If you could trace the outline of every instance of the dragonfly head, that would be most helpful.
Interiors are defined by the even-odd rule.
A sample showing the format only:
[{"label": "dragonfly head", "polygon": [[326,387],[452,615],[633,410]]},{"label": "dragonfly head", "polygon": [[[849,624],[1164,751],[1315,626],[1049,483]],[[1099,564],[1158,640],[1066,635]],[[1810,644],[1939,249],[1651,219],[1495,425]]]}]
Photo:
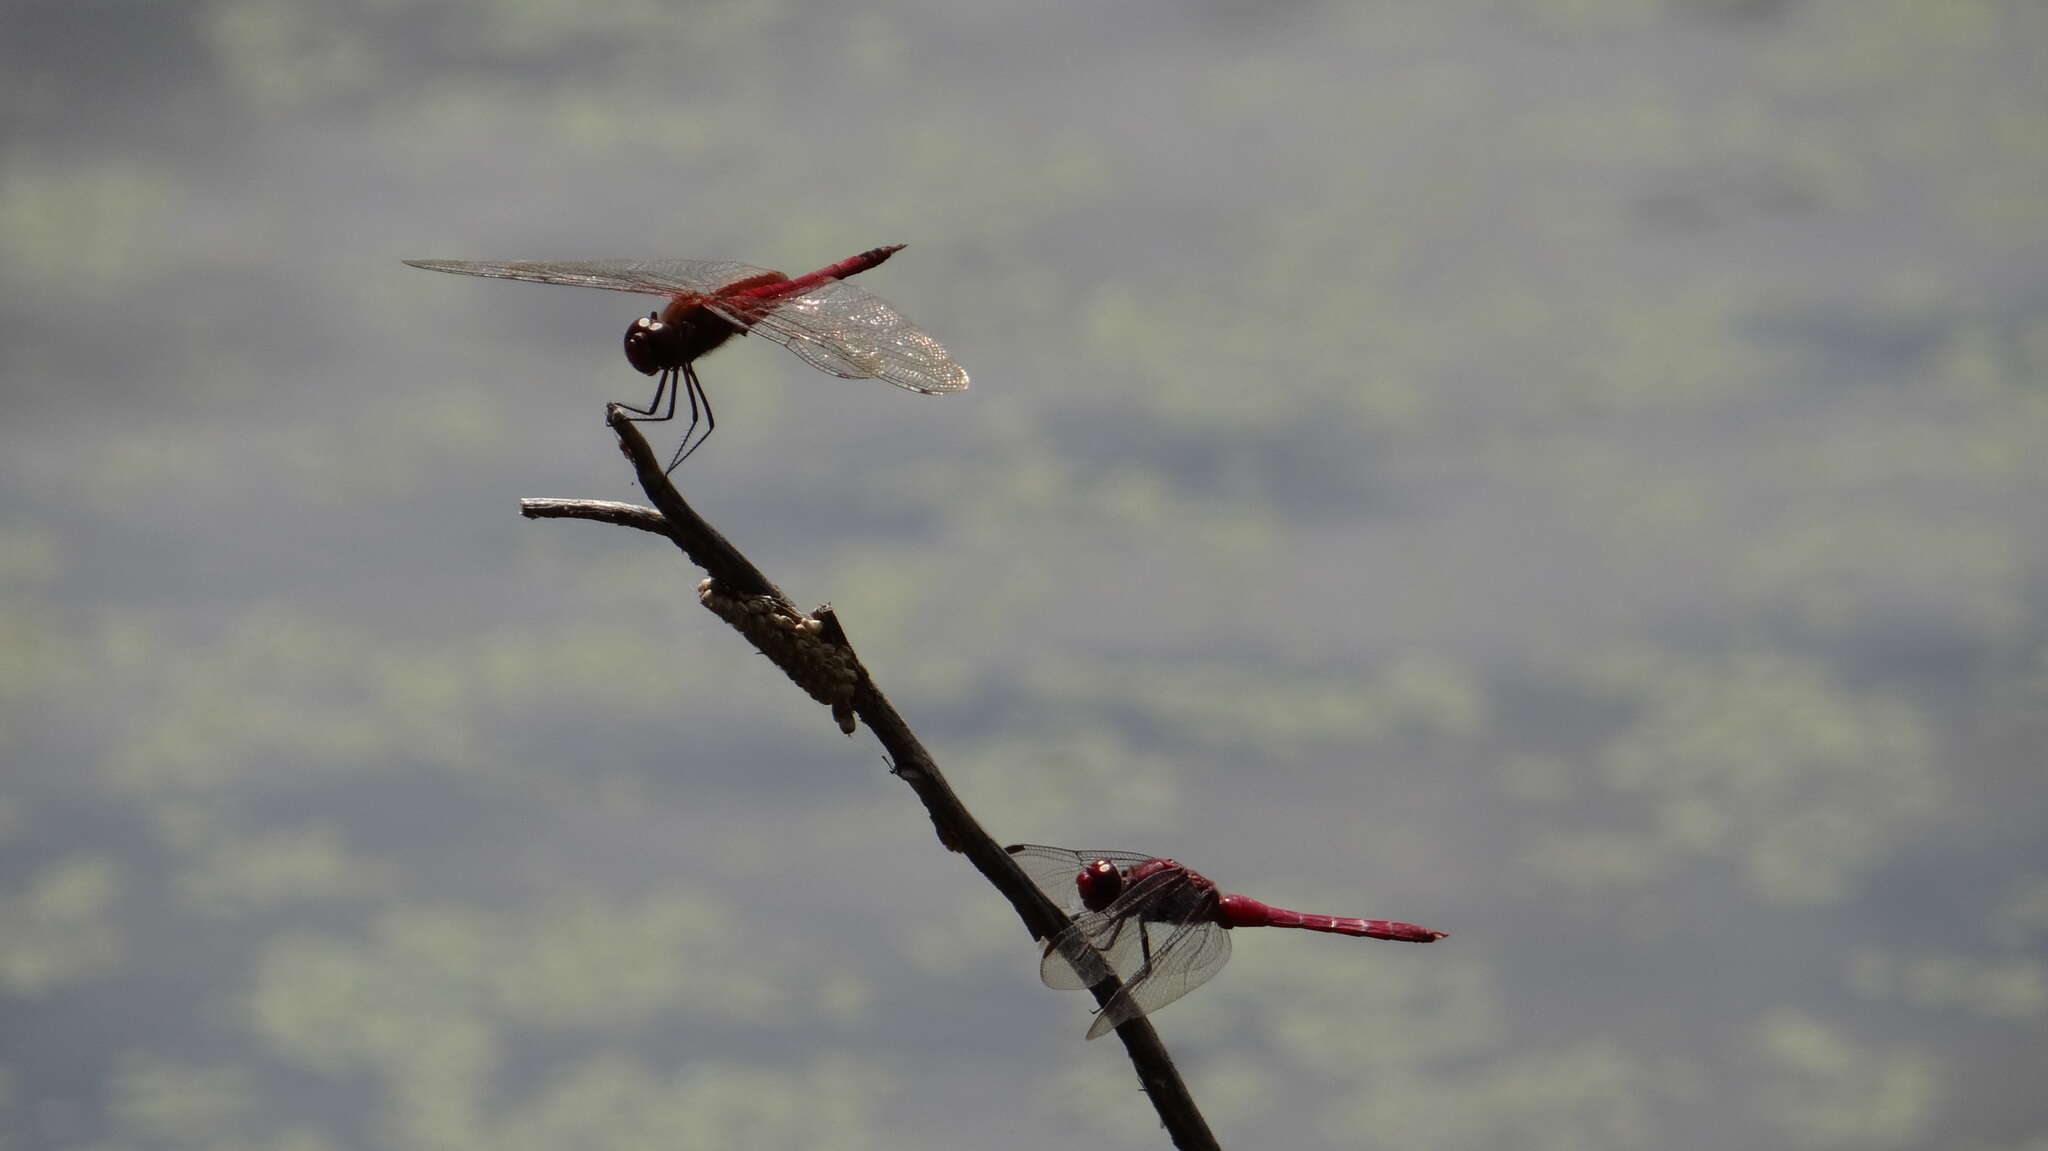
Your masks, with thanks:
[{"label": "dragonfly head", "polygon": [[624,338],[624,351],[629,363],[644,375],[654,375],[666,368],[663,350],[671,341],[670,328],[659,320],[658,313],[650,312],[647,316],[636,319],[626,332]]},{"label": "dragonfly head", "polygon": [[1098,859],[1085,866],[1075,879],[1083,906],[1090,911],[1101,911],[1116,899],[1123,889],[1123,875],[1115,865],[1106,859]]}]

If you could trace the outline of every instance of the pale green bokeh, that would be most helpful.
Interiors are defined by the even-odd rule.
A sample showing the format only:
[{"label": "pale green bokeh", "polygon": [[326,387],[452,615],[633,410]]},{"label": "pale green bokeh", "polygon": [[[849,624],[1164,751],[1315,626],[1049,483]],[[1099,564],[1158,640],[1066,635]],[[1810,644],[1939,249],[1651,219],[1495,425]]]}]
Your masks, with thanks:
[{"label": "pale green bokeh", "polygon": [[[381,916],[366,940],[304,935],[281,939],[264,949],[248,1004],[250,1026],[279,1056],[325,1074],[370,1072],[379,1078],[386,1103],[377,1123],[396,1146],[436,1148],[587,1146],[638,1146],[654,1136],[780,1147],[805,1145],[806,1115],[838,1125],[822,1146],[868,1147],[872,1113],[891,1088],[893,1076],[875,1062],[822,1053],[809,1067],[756,1067],[704,1057],[665,1073],[605,1048],[635,1033],[687,1034],[692,1022],[774,1028],[860,1021],[873,994],[855,974],[841,969],[821,978],[794,955],[743,936],[731,911],[704,896],[674,891],[628,904],[593,896],[557,896],[524,913],[495,915],[460,907],[410,908]],[[556,1069],[540,1087],[515,1100],[502,1098],[496,1078],[513,1047],[549,1036],[592,1044],[598,1053]]]},{"label": "pale green bokeh", "polygon": [[0,173],[0,280],[17,292],[62,292],[84,308],[103,306],[113,296],[169,268],[173,258],[167,219],[188,208],[186,187],[176,172],[133,157],[101,157],[81,160],[16,153]]},{"label": "pale green bokeh", "polygon": [[768,947],[755,952],[734,928],[732,911],[709,897],[674,891],[626,905],[595,896],[557,897],[518,915],[495,915],[463,907],[409,908],[380,915],[367,941],[315,936],[285,937],[265,950],[250,1003],[252,1024],[283,1050],[324,1065],[340,1065],[397,1049],[434,1018],[458,1019],[486,1034],[493,1022],[547,1029],[604,1029],[646,1025],[665,1012],[782,1027],[814,1010],[802,995],[790,994],[807,971],[796,955]]},{"label": "pale green bokeh", "polygon": [[[178,673],[152,683],[157,702],[105,766],[108,783],[136,794],[166,796],[205,794],[259,777],[271,780],[373,772],[397,763],[430,763],[461,771],[506,770],[506,762],[490,757],[498,714],[542,707],[597,706],[625,720],[668,716],[677,696],[724,682],[716,666],[678,657],[668,640],[646,629],[615,623],[566,623],[468,634],[460,643],[405,642],[278,604],[251,607],[216,643],[171,657],[162,626],[142,621],[109,638],[103,665],[153,679],[172,665]],[[741,685],[741,713],[792,724],[818,713],[792,705],[765,675]]]},{"label": "pale green bokeh", "polygon": [[[1129,1063],[1111,1039],[1103,1039],[1084,1047],[1079,1054],[1060,1062],[1036,1080],[1033,1102],[1053,1120],[1047,1129],[1113,1147],[1157,1146],[1162,1138],[1159,1117],[1141,1090]],[[1078,1043],[1085,1023],[1069,1029],[1069,1036]]]},{"label": "pale green bokeh", "polygon": [[1189,660],[1148,662],[1141,669],[1047,658],[1031,671],[1028,682],[1038,698],[1072,709],[1087,706],[1129,708],[1189,743],[1226,755],[1236,749],[1255,749],[1264,757],[1282,757],[1318,748],[1363,748],[1405,736],[1448,741],[1477,739],[1487,731],[1488,717],[1484,688],[1467,669],[1432,652],[1397,654],[1373,672],[1340,677],[1321,670]]},{"label": "pale green bokeh", "polygon": [[336,826],[319,823],[264,832],[245,838],[221,836],[206,829],[181,846],[195,855],[194,862],[174,878],[180,896],[203,914],[228,917],[331,900],[362,900],[393,894],[399,889],[397,871],[390,863],[350,851]]},{"label": "pale green bokeh", "polygon": [[[894,937],[902,958],[916,970],[927,975],[956,979],[970,976],[992,965],[1035,972],[1037,955],[1008,903],[974,897],[948,909],[926,908]],[[1047,1010],[1061,1010],[1059,1004],[1047,1002]]]},{"label": "pale green bokeh", "polygon": [[2023,1026],[2048,1014],[2048,966],[2034,958],[1985,958],[1955,953],[1901,955],[1870,947],[1852,953],[1847,982],[1862,997],[1877,1000],[1897,1000],[1922,1009],[1957,1009]]},{"label": "pale green bokeh", "polygon": [[1084,811],[1100,808],[1115,810],[1132,826],[1153,826],[1169,819],[1184,798],[1174,786],[1175,764],[1165,756],[1138,748],[1111,726],[1075,726],[1057,735],[1008,735],[960,748],[949,760],[946,770],[957,791],[972,809],[1001,814],[1001,826],[1020,834],[1049,838],[1042,829],[1070,826]]},{"label": "pale green bokeh", "polygon": [[22,721],[35,714],[35,709],[80,686],[87,664],[69,640],[67,626],[45,606],[44,598],[67,569],[61,535],[53,529],[30,522],[0,528],[0,750],[6,749]]},{"label": "pale green bokeh", "polygon": [[1772,1077],[1757,1089],[1756,1105],[1760,1113],[1776,1124],[1793,1146],[1820,1148],[1883,1148],[1917,1146],[1933,1122],[1945,1090],[1938,1061],[1910,1044],[1861,1044],[1837,1026],[1795,1009],[1786,1008],[1764,1013],[1749,1025],[1747,1041],[1760,1071]]},{"label": "pale green bokeh", "polygon": [[363,29],[351,26],[341,10],[272,3],[261,0],[236,0],[210,5],[208,30],[214,55],[253,106],[272,109],[280,113],[373,90],[378,82],[381,54]]},{"label": "pale green bokeh", "polygon": [[229,1066],[199,1065],[159,1056],[132,1054],[124,1060],[111,1087],[114,1129],[138,1145],[189,1148],[232,1148],[261,1112],[263,1101],[247,1070]]},{"label": "pale green bokeh", "polygon": [[1253,1130],[1262,1113],[1285,1088],[1284,1072],[1261,1054],[1233,1050],[1223,1052],[1192,1067],[1184,1060],[1181,1069],[1191,1092],[1199,1101],[1213,1124],[1225,1130]]},{"label": "pale green bokeh", "polygon": [[826,1054],[792,1068],[768,1068],[718,1060],[696,1062],[672,1073],[660,1073],[625,1058],[597,1057],[569,1070],[529,1103],[510,1110],[488,1140],[473,1145],[535,1151],[571,1147],[631,1149],[674,1146],[849,1151],[899,1145],[879,1133],[879,1111],[899,1085],[898,1076],[881,1061],[851,1053]]},{"label": "pale green bokeh", "polygon": [[[1609,1037],[1594,1037],[1517,1053],[1504,1017],[1495,976],[1486,963],[1452,949],[1426,952],[1398,949],[1374,955],[1323,938],[1281,938],[1239,943],[1244,962],[1233,964],[1233,996],[1257,1005],[1226,1025],[1228,1032],[1253,1031],[1271,1053],[1268,1067],[1288,1080],[1311,1080],[1333,1088],[1320,1125],[1334,1144],[1381,1147],[1468,1147],[1510,1138],[1520,1145],[1559,1148],[1624,1148],[1642,1145],[1657,1129],[1653,1116],[1661,1101],[1697,1091],[1697,1071],[1680,1060],[1643,1058]],[[1246,1127],[1275,1118],[1240,1100]]]},{"label": "pale green bokeh", "polygon": [[1655,1143],[1657,1108],[1668,1099],[1689,1097],[1697,1088],[1697,1072],[1687,1064],[1645,1059],[1610,1039],[1597,1037],[1485,1061],[1457,1076],[1432,1076],[1401,1072],[1368,1078],[1328,1112],[1322,1125],[1334,1143],[1390,1148],[1413,1147],[1449,1149],[1496,1143],[1561,1151],[1637,1148]]},{"label": "pale green bokeh", "polygon": [[[114,517],[133,509],[139,491],[181,509],[215,508],[251,498],[246,477],[253,471],[264,475],[268,500],[301,506],[307,516],[347,515],[416,493],[435,471],[501,458],[509,449],[503,404],[482,387],[455,383],[401,403],[370,401],[331,421],[298,423],[239,438],[233,454],[214,450],[220,427],[208,421],[159,421],[146,426],[111,426],[96,439],[94,468],[76,475],[76,460],[31,449],[19,464],[41,483],[61,484],[100,513]],[[203,385],[211,398],[228,404],[276,391],[278,383],[273,365],[238,361],[224,351]],[[216,333],[208,339],[232,340]]]},{"label": "pale green bokeh", "polygon": [[2022,876],[1994,913],[1991,925],[1992,936],[2007,947],[2018,947],[2029,945],[2048,938],[2048,876]]},{"label": "pale green bokeh", "polygon": [[1241,943],[1235,950],[1246,952],[1232,964],[1231,993],[1241,1014],[1236,1026],[1251,1028],[1294,1073],[1348,1081],[1396,1071],[1429,1069],[1497,1049],[1506,1037],[1496,976],[1486,961],[1465,954],[1425,953],[1405,947],[1378,955],[1336,939],[1286,936]]},{"label": "pale green bokeh", "polygon": [[1590,680],[1636,708],[1635,720],[1600,749],[1594,781],[1632,806],[1637,818],[1620,827],[1544,827],[1535,832],[1528,859],[1535,870],[1585,891],[1654,885],[1691,859],[1719,859],[1737,865],[1757,898],[1791,905],[1835,903],[1851,894],[1856,879],[1896,841],[1943,810],[1944,781],[1931,758],[1931,734],[1907,700],[1847,692],[1816,667],[1778,656],[1753,654],[1699,667],[1628,655],[1590,669]]},{"label": "pale green bokeh", "polygon": [[22,878],[23,886],[0,888],[0,987],[13,995],[34,999],[62,987],[88,982],[116,971],[125,956],[121,901],[123,882],[119,866],[107,857],[75,853]]}]

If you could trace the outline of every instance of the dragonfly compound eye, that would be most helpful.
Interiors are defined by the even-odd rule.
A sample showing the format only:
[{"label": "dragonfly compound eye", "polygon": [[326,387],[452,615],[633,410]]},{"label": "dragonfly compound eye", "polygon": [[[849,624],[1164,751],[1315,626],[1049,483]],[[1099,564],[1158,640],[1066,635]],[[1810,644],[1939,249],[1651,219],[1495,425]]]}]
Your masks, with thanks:
[{"label": "dragonfly compound eye", "polygon": [[669,329],[659,321],[657,312],[635,320],[624,336],[624,347],[626,358],[635,369],[646,375],[653,375],[665,369],[661,349],[669,340]]},{"label": "dragonfly compound eye", "polygon": [[1123,889],[1123,875],[1108,859],[1098,859],[1087,865],[1075,878],[1083,906],[1090,911],[1100,911],[1113,902]]}]

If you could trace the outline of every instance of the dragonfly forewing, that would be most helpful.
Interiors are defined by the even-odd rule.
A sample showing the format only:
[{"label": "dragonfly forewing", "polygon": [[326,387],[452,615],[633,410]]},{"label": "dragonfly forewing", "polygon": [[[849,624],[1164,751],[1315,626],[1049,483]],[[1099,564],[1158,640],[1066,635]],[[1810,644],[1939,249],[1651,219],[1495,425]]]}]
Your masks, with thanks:
[{"label": "dragonfly forewing", "polygon": [[1041,980],[1046,986],[1058,990],[1080,990],[1094,986],[1113,973],[1118,975],[1113,959],[1094,943],[1083,926],[1076,924],[1044,944],[1040,969]]},{"label": "dragonfly forewing", "polygon": [[1100,1010],[1086,1037],[1091,1040],[1102,1036],[1127,1020],[1159,1010],[1208,981],[1227,962],[1231,947],[1228,930],[1213,921],[1185,923],[1155,948],[1151,960],[1126,980],[1122,989]]},{"label": "dragonfly forewing", "polygon": [[676,259],[670,260],[515,261],[408,260],[404,263],[420,268],[480,277],[564,285],[655,295],[704,294],[730,284],[760,276],[780,275],[742,262]]},{"label": "dragonfly forewing", "polygon": [[969,386],[969,377],[936,340],[907,321],[885,300],[841,280],[828,280],[799,295],[765,301],[766,305],[719,303],[720,310],[730,307],[745,328],[787,347],[819,369],[842,378],[875,378],[912,391],[933,395],[963,390]]},{"label": "dragonfly forewing", "polygon": [[[1127,981],[1144,967],[1154,942],[1162,943],[1171,933],[1171,925],[1149,924],[1137,918],[1085,912],[1077,917],[1073,926],[1045,946],[1040,972],[1043,983],[1060,991],[1092,988],[1110,972]],[[1081,967],[1076,966],[1069,947],[1076,942],[1084,947]]]},{"label": "dragonfly forewing", "polygon": [[1080,907],[1076,878],[1080,871],[1097,860],[1107,860],[1120,869],[1127,870],[1153,857],[1140,854],[1114,851],[1091,851],[1025,844],[1007,846],[1006,851],[1031,880],[1056,904],[1071,911]]}]

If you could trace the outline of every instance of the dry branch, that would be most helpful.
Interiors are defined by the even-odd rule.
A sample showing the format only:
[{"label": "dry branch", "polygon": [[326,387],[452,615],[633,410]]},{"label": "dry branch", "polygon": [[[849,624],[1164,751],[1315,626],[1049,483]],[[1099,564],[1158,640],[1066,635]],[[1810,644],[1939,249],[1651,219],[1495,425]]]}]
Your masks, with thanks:
[{"label": "dry branch", "polygon": [[[965,856],[1010,903],[1035,938],[1055,939],[1070,923],[961,804],[926,750],[860,663],[829,605],[804,614],[752,563],[686,503],[627,414],[614,405],[607,418],[656,510],[614,502],[547,499],[522,500],[522,514],[530,518],[578,518],[626,526],[668,537],[708,574],[699,588],[699,600],[733,626],[810,695],[831,707],[842,730],[852,734],[855,716],[866,723],[888,753],[893,772],[911,787],[926,807],[942,845]],[[1140,1015],[1117,1028],[1142,1085],[1176,1146],[1186,1151],[1218,1147],[1150,1022]],[[1090,990],[1105,1005],[1121,985],[1112,974]]]}]

